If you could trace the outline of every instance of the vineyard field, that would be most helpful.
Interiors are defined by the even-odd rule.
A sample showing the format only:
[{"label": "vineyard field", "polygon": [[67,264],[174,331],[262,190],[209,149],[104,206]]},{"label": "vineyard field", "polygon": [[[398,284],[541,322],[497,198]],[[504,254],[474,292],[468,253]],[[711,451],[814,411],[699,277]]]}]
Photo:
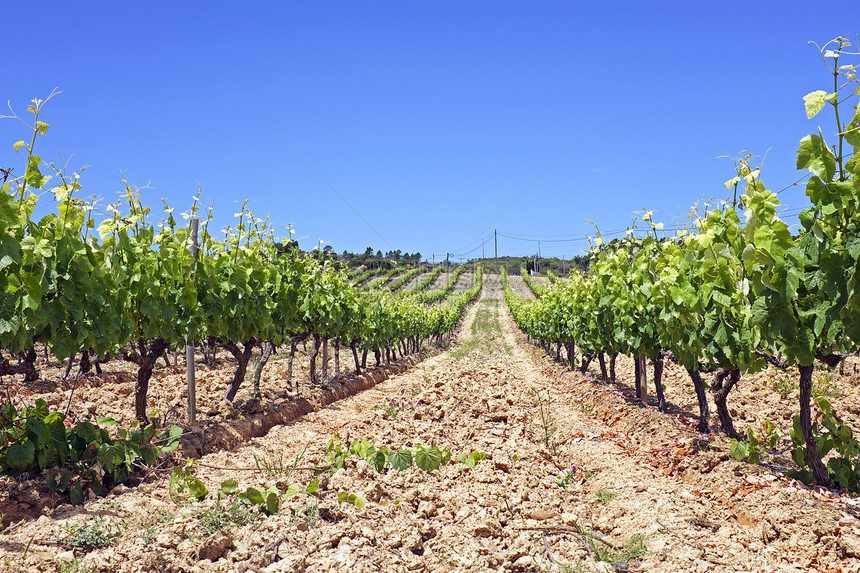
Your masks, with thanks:
[{"label": "vineyard field", "polygon": [[[87,501],[82,508],[62,503],[7,529],[1,537],[0,558],[6,570],[53,571],[60,556],[79,558],[80,565],[96,571],[297,571],[542,571],[556,563],[602,571],[618,565],[641,571],[860,571],[860,511],[855,500],[805,486],[784,476],[785,450],[777,447],[775,460],[759,467],[731,459],[725,437],[699,434],[694,428],[695,397],[689,397],[683,373],[667,367],[666,395],[673,407],[667,414],[638,404],[632,388],[632,362],[618,360],[616,385],[601,380],[594,366],[585,374],[561,366],[525,340],[508,314],[497,275],[486,275],[481,299],[471,307],[448,350],[414,363],[364,391],[274,428],[264,435],[244,435],[196,460],[193,473],[211,494],[191,505],[172,498],[170,472],[153,471],[136,487],[119,487],[106,497]],[[289,483],[308,483],[311,468],[325,466],[327,444],[363,441],[396,449],[432,445],[475,460],[471,466],[456,460],[430,473],[415,467],[377,472],[369,462],[352,455],[332,475],[322,474],[318,491],[290,496],[274,515],[236,516],[218,535],[207,530],[218,511],[218,485],[234,479],[239,488],[287,488]],[[794,396],[780,397],[780,385],[761,379],[742,384],[734,400],[750,416],[790,421]],[[97,515],[123,528],[123,535],[106,548],[63,550],[54,540],[76,526],[91,524]],[[857,411],[855,363],[848,361],[845,377],[834,371],[825,387],[841,411]],[[110,400],[131,419],[134,411],[114,394],[119,375],[104,375],[86,387],[87,398],[110,412]],[[232,409],[215,404],[205,415],[238,429],[256,414],[243,393]],[[51,499],[31,500],[34,482],[10,480],[3,485],[4,504],[49,503]],[[276,363],[263,386],[263,406],[281,384]],[[160,368],[153,377],[170,385],[170,369]],[[283,473],[302,452],[299,468],[289,477]],[[229,369],[213,369],[204,376],[229,377]],[[352,495],[360,507],[337,498]],[[27,557],[19,556],[29,542]]]},{"label": "vineyard field", "polygon": [[[557,573],[716,571],[860,573],[860,157],[860,80],[850,59],[860,54],[850,40],[841,36],[817,48],[829,76],[824,87],[801,97],[806,118],[832,114],[837,132],[815,129],[798,141],[795,166],[805,174],[779,191],[765,185],[761,158],[745,151],[733,158],[733,176],[722,185],[728,197],[695,204],[680,224],[667,228],[644,206],[627,229],[587,234],[588,251],[567,274],[555,259],[535,257],[470,260],[450,252],[429,261],[400,250],[337,254],[322,238],[310,252],[301,250],[290,223],[284,239],[243,200],[231,224],[216,232],[214,207],[203,208],[201,187],[182,214],[163,200],[158,216],[125,178],[117,201],[105,206],[85,189],[81,177],[35,153],[49,129],[42,109],[59,91],[4,119],[21,120],[27,136],[11,145],[21,165],[3,168],[0,202],[0,571],[127,572],[419,571]],[[806,193],[795,219],[780,193],[800,184]],[[499,237],[532,241],[493,229],[493,254]]]}]

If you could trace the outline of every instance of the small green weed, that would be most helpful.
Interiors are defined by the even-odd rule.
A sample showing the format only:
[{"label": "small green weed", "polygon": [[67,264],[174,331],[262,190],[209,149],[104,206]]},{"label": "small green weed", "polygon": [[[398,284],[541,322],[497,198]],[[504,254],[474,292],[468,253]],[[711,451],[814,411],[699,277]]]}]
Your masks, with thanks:
[{"label": "small green weed", "polygon": [[613,562],[626,562],[639,559],[646,555],[648,551],[642,534],[634,534],[618,554],[614,556]]},{"label": "small green weed", "polygon": [[566,489],[576,480],[576,476],[577,468],[573,465],[571,470],[565,470],[560,476],[556,478],[556,482],[559,487]]},{"label": "small green weed", "polygon": [[228,527],[241,526],[257,521],[260,517],[256,512],[252,512],[248,507],[237,498],[232,498],[230,504],[226,508],[221,504],[220,494],[213,509],[203,509],[199,510],[195,513],[201,526],[209,535]]},{"label": "small green weed", "polygon": [[283,477],[288,478],[296,469],[303,458],[311,442],[307,442],[302,451],[296,455],[291,465],[285,465],[283,459],[283,455],[279,454],[278,458],[258,457],[255,453],[253,456],[257,469],[267,477],[274,478]]},{"label": "small green weed", "polygon": [[540,422],[541,432],[540,440],[548,450],[554,447],[552,439],[557,430],[556,420],[550,408],[550,400],[548,395],[546,400],[541,399],[538,393],[538,413]]},{"label": "small green weed", "polygon": [[102,548],[109,546],[113,543],[121,538],[123,534],[123,528],[110,522],[100,515],[91,518],[90,523],[83,525],[79,525],[67,523],[64,528],[67,536],[61,542],[72,547],[89,549]]},{"label": "small green weed", "polygon": [[[390,468],[400,470],[406,470],[414,464],[418,468],[430,473],[449,463],[452,457],[451,451],[446,448],[441,450],[435,446],[428,446],[421,444],[415,444],[414,451],[407,448],[393,449],[383,446],[377,449],[369,440],[354,440],[348,450],[344,450],[338,436],[338,441],[330,440],[328,449],[334,462],[330,462],[328,453],[326,460],[333,467],[342,467],[344,458],[351,453],[360,457],[380,472]],[[469,462],[463,461],[471,468],[485,455],[480,452],[473,452],[469,457]]]},{"label": "small green weed", "polygon": [[582,470],[583,474],[583,483],[587,482],[589,480],[600,472],[602,468],[594,468],[596,469],[586,470]]},{"label": "small green weed", "polygon": [[831,402],[840,396],[840,393],[833,380],[833,376],[829,373],[825,372],[814,372],[812,383],[812,396],[813,400],[820,398],[824,398]]},{"label": "small green weed", "polygon": [[472,337],[460,344],[451,352],[451,356],[456,359],[460,359],[475,351],[478,347],[482,347],[488,351],[492,351],[494,341],[502,337],[502,333],[499,318],[499,301],[491,299],[481,299],[478,303],[478,308],[470,329]]},{"label": "small green weed", "polygon": [[591,405],[584,402],[576,402],[576,404],[580,409],[586,416],[592,416],[594,412],[594,407]]},{"label": "small green weed", "polygon": [[586,573],[585,564],[581,563],[574,565],[564,564],[558,563],[561,573]]},{"label": "small green weed", "polygon": [[286,492],[282,492],[273,484],[267,489],[260,489],[248,486],[244,492],[240,491],[236,480],[229,479],[222,482],[218,496],[220,502],[220,495],[232,496],[233,501],[237,500],[246,506],[253,507],[258,506],[258,511],[270,515],[275,515],[279,513],[282,501],[282,495],[287,499],[304,492],[312,494],[319,489],[319,480],[315,478],[306,486],[296,483],[288,485]]},{"label": "small green weed", "polygon": [[314,502],[295,512],[293,520],[294,524],[303,524],[308,528],[312,528],[317,525],[320,519],[319,508],[317,502]]},{"label": "small green weed", "polygon": [[606,490],[600,490],[595,493],[594,496],[597,499],[602,503],[605,503],[617,496],[617,493]]},{"label": "small green weed", "polygon": [[410,410],[414,411],[416,406],[424,403],[421,401],[415,402],[403,400],[402,402],[395,399],[390,399],[383,405],[376,406],[372,409],[383,409],[383,416],[387,419],[392,420],[397,418],[402,411]]},{"label": "small green weed", "polygon": [[142,538],[146,546],[151,545],[154,541],[157,535],[157,528],[153,526],[145,527],[144,526]]},{"label": "small green weed", "polygon": [[770,369],[764,374],[770,381],[770,385],[773,390],[777,392],[782,400],[788,399],[792,394],[796,387],[794,380],[789,372],[783,372]]},{"label": "small green weed", "polygon": [[634,534],[622,548],[618,549],[597,534],[589,530],[579,527],[579,533],[583,540],[588,544],[592,551],[595,560],[610,563],[624,563],[639,559],[647,553],[647,548],[642,534]]},{"label": "small green weed", "polygon": [[566,470],[560,473],[556,479],[556,484],[561,488],[566,489],[576,482],[580,482],[584,484],[589,480],[600,472],[601,468],[592,469],[578,468],[576,466],[572,466],[570,470]]},{"label": "small green weed", "polygon": [[57,568],[58,573],[86,573],[90,571],[89,569],[82,569],[82,559],[76,559],[70,562],[61,562]]},{"label": "small green weed", "polygon": [[283,459],[283,455],[279,454],[277,458],[273,457],[269,458],[264,456],[260,457],[253,453],[253,458],[258,471],[262,473],[264,476],[272,478],[277,477],[284,473],[285,469]]}]

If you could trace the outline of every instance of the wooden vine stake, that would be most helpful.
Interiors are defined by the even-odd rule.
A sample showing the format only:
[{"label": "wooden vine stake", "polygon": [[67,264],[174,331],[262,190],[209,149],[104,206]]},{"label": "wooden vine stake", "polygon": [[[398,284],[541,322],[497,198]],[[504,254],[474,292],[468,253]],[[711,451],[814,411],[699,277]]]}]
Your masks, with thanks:
[{"label": "wooden vine stake", "polygon": [[638,389],[638,397],[646,406],[648,401],[647,396],[648,379],[647,374],[647,359],[644,355],[640,355],[638,358],[640,366],[640,383]]},{"label": "wooden vine stake", "polygon": [[[186,335],[186,362],[188,391],[187,414],[187,422],[190,427],[196,424],[196,395],[194,346],[189,343],[187,333]],[[195,265],[197,253],[198,229],[199,219],[195,217],[191,222],[191,244],[189,248],[193,259],[191,265],[192,270],[195,270]]]}]

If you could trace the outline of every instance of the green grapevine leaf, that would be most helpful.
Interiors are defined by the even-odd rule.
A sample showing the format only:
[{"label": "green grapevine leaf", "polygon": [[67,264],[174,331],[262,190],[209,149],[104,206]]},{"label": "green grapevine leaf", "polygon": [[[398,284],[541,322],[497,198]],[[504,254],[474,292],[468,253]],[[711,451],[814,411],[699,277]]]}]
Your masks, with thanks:
[{"label": "green grapevine leaf", "polygon": [[358,496],[354,494],[349,494],[345,492],[338,493],[338,503],[349,503],[355,506],[358,511],[363,511],[366,504],[366,500],[364,497]]},{"label": "green grapevine leaf", "polygon": [[238,484],[236,480],[232,479],[229,479],[222,482],[220,488],[221,493],[227,495],[231,495],[235,493],[238,489]]},{"label": "green grapevine leaf", "polygon": [[79,483],[74,483],[69,491],[70,495],[70,500],[73,505],[82,505],[84,501],[84,497],[82,485]]},{"label": "green grapevine leaf", "polygon": [[256,505],[265,506],[266,502],[266,499],[263,492],[256,488],[252,487],[248,487],[245,493],[245,495],[250,502]]},{"label": "green grapevine leaf", "polygon": [[819,113],[826,103],[828,96],[827,92],[820,90],[816,90],[803,97],[805,104],[805,108],[807,116],[810,119]]},{"label": "green grapevine leaf", "polygon": [[271,486],[266,495],[266,499],[264,508],[266,512],[270,515],[275,515],[279,512],[281,501],[279,493],[275,487]]},{"label": "green grapevine leaf", "polygon": [[835,172],[836,166],[836,161],[834,156],[822,138],[817,135],[809,135],[801,139],[800,145],[797,152],[798,156],[796,165],[798,169],[808,169],[822,180],[827,181],[831,180]]},{"label": "green grapevine leaf", "polygon": [[303,488],[300,484],[295,483],[289,485],[285,493],[285,498],[290,498],[295,496],[302,492]]},{"label": "green grapevine leaf", "polygon": [[319,488],[320,487],[319,480],[318,478],[314,478],[307,486],[305,489],[305,493],[311,494],[315,493]]},{"label": "green grapevine leaf", "polygon": [[730,453],[732,458],[738,461],[743,461],[747,457],[748,453],[747,445],[743,441],[735,440],[731,440]]},{"label": "green grapevine leaf", "polygon": [[50,441],[51,433],[49,427],[43,420],[36,417],[28,418],[25,425],[32,437],[35,438],[35,444],[41,447],[45,447]]},{"label": "green grapevine leaf", "polygon": [[32,468],[35,464],[35,446],[32,441],[27,441],[22,442],[11,445],[6,451],[5,463],[12,469],[17,470],[26,470]]},{"label": "green grapevine leaf", "polygon": [[401,448],[398,452],[391,452],[388,456],[388,461],[392,468],[399,470],[405,470],[412,466],[413,460],[411,451],[405,448]]},{"label": "green grapevine leaf", "polygon": [[429,473],[431,473],[440,468],[442,461],[442,453],[437,446],[428,447],[428,446],[421,444],[417,444],[415,447],[415,453],[414,457],[416,466],[421,469]]}]

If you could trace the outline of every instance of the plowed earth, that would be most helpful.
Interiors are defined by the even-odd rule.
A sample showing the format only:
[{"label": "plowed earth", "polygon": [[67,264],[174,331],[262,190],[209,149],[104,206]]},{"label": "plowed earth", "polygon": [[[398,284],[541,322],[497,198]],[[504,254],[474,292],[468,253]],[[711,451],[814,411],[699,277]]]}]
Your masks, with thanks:
[{"label": "plowed earth", "polygon": [[[226,414],[213,405],[220,428],[233,427],[232,439],[221,438],[212,421],[184,452],[203,453],[193,471],[212,493],[202,503],[183,503],[171,498],[167,472],[153,472],[137,487],[121,487],[78,508],[62,503],[38,517],[26,517],[0,533],[0,571],[57,571],[72,563],[76,571],[521,571],[860,571],[860,508],[852,498],[810,488],[784,477],[782,456],[769,466],[753,466],[730,459],[724,438],[696,433],[688,382],[675,369],[667,369],[667,395],[673,407],[668,415],[634,402],[628,386],[602,382],[592,373],[571,372],[525,343],[508,315],[496,276],[485,276],[484,293],[468,313],[452,347],[382,381],[382,374],[331,386],[326,394],[302,394],[303,405],[263,434],[263,418],[286,410]],[[453,461],[430,474],[414,467],[380,473],[356,456],[349,456],[343,468],[322,479],[319,491],[289,497],[275,516],[260,515],[243,525],[228,525],[213,535],[203,525],[219,503],[214,493],[225,479],[236,479],[241,490],[310,482],[311,468],[323,465],[326,445],[335,434],[345,442],[363,438],[391,449],[426,444],[451,449],[454,456],[479,451],[488,454],[472,468]],[[744,384],[730,400],[750,418],[790,419],[792,395],[782,398],[764,378]],[[123,533],[105,549],[72,548],[66,543],[70,527],[96,524],[96,515]],[[28,481],[7,481],[3,501],[9,508],[37,488],[38,476]],[[258,462],[288,464],[308,448],[292,476],[257,470]],[[837,377],[832,383],[846,404],[855,403],[849,382]],[[363,510],[338,500],[338,494],[353,494],[368,500]],[[128,417],[129,397],[113,395],[116,411]],[[619,380],[630,380],[629,364],[619,363]],[[109,393],[107,385],[89,390],[92,394]],[[334,402],[360,386],[368,389]],[[228,511],[231,503],[224,497],[219,504]]]}]

